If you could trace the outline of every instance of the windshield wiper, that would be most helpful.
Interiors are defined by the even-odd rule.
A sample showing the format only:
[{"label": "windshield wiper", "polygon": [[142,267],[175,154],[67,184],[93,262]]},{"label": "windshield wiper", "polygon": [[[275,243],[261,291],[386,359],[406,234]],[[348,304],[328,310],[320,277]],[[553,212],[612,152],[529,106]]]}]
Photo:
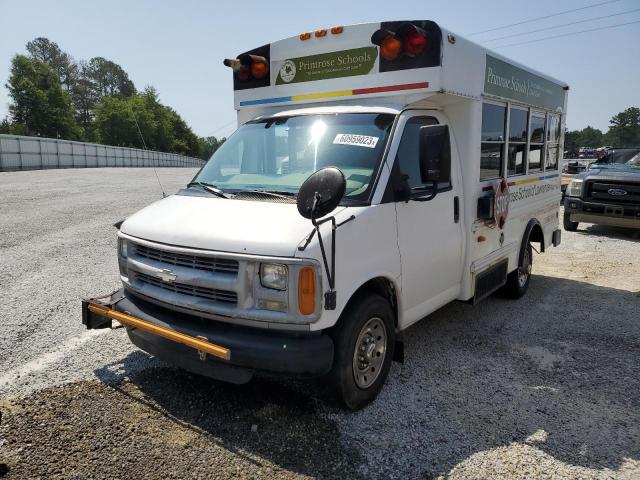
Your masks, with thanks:
[{"label": "windshield wiper", "polygon": [[289,199],[296,196],[296,194],[292,192],[284,191],[276,191],[260,190],[254,189],[256,190],[249,190],[246,192],[262,194],[278,198],[284,198]]},{"label": "windshield wiper", "polygon": [[215,195],[222,198],[229,198],[223,191],[223,190],[211,183],[198,181],[193,181],[195,182],[191,182],[187,185],[187,189],[193,186],[200,186],[206,191]]}]

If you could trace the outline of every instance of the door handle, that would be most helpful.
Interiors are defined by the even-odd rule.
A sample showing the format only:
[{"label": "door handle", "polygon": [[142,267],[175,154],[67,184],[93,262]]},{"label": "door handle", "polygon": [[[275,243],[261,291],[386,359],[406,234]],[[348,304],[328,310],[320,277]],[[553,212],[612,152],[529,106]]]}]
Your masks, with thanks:
[{"label": "door handle", "polygon": [[458,223],[459,221],[459,198],[458,196],[454,196],[454,223]]}]

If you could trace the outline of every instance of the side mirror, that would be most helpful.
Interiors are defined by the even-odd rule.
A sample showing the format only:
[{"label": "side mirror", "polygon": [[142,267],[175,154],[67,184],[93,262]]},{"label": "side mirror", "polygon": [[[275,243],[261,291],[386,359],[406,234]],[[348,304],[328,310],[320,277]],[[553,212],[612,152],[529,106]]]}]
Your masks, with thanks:
[{"label": "side mirror", "polygon": [[297,197],[297,207],[300,215],[313,221],[326,215],[336,208],[344,196],[346,189],[346,181],[342,172],[337,167],[327,167],[319,170],[310,175],[303,183],[300,188]]},{"label": "side mirror", "polygon": [[420,167],[421,179],[423,183],[433,182],[433,183],[449,181],[451,172],[451,162],[449,132],[447,125],[433,125],[420,127],[419,138],[419,145]]}]

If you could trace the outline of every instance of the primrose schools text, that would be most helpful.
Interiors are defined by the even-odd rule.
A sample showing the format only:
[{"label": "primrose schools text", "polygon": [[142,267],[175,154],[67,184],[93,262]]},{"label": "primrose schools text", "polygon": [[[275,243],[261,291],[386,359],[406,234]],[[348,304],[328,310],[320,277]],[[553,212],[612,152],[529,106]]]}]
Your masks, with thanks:
[{"label": "primrose schools text", "polygon": [[529,97],[539,98],[542,92],[551,95],[551,91],[545,88],[529,79],[525,81],[523,81],[512,75],[510,79],[496,74],[494,73],[492,68],[488,66],[487,73],[487,82],[500,87],[509,89],[516,92],[523,94]]},{"label": "primrose schools text", "polygon": [[559,184],[553,183],[547,183],[539,185],[534,185],[522,187],[516,190],[510,190],[510,202],[514,202],[528,198],[545,193],[551,191],[559,189]]},{"label": "primrose schools text", "polygon": [[371,61],[371,56],[369,52],[354,56],[347,54],[324,60],[310,61],[305,61],[303,60],[299,61],[297,68],[300,70],[310,70],[330,68],[363,63]]}]

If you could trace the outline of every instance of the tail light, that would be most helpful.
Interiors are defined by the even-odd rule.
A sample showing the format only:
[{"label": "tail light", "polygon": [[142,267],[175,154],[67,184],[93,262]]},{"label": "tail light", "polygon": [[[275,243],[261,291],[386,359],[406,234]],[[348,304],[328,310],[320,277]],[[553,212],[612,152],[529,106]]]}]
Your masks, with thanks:
[{"label": "tail light", "polygon": [[379,46],[381,57],[388,61],[392,61],[398,58],[402,54],[412,57],[420,55],[429,45],[429,40],[425,31],[421,28],[413,24],[408,23],[401,26],[396,32],[386,29],[377,30],[371,37],[371,42],[375,45]]},{"label": "tail light", "polygon": [[425,31],[415,25],[409,24],[403,28],[402,39],[403,37],[403,48],[405,53],[410,56],[420,55],[428,45],[428,40]]},{"label": "tail light", "polygon": [[244,54],[235,59],[226,59],[223,61],[224,65],[230,67],[236,73],[239,80],[244,81],[248,80],[252,78],[259,79],[265,78],[269,72],[269,64],[266,58],[258,55]]}]

